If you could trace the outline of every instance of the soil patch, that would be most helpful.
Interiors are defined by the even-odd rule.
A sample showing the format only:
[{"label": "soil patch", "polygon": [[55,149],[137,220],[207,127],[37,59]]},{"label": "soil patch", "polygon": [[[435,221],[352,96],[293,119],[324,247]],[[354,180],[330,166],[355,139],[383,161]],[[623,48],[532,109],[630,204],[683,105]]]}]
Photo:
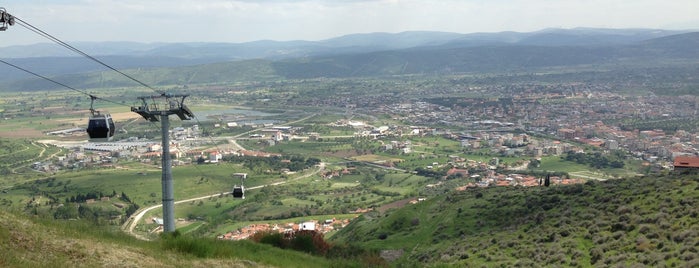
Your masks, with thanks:
[{"label": "soil patch", "polygon": [[7,138],[34,138],[45,137],[45,134],[38,130],[25,128],[21,128],[23,129],[14,129],[0,130],[0,137]]}]

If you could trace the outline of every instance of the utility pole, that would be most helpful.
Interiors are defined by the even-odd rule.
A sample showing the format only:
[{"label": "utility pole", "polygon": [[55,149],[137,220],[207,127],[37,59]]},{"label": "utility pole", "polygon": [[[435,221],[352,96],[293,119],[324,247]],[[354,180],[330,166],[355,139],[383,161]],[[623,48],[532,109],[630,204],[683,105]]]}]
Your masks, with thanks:
[{"label": "utility pole", "polygon": [[[151,96],[139,97],[144,106],[135,107],[131,107],[131,111],[137,113],[149,121],[154,122],[161,121],[162,151],[161,161],[162,167],[162,177],[161,181],[162,185],[163,219],[164,232],[175,232],[174,215],[174,189],[171,169],[172,165],[170,152],[169,127],[169,116],[175,114],[182,120],[189,120],[194,117],[191,111],[184,104],[184,100],[188,95],[175,95],[163,94],[159,96]],[[165,98],[167,109],[159,109],[158,105],[153,101],[158,98]],[[151,99],[150,105],[145,99]]]}]

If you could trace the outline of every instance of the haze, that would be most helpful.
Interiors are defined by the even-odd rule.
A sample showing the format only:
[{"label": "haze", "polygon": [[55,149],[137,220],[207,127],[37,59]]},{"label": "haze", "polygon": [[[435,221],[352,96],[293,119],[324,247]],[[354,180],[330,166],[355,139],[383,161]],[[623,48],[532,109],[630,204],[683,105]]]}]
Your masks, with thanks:
[{"label": "haze", "polygon": [[[666,1],[660,0],[621,0],[617,1],[595,0],[590,1],[512,0],[454,0],[432,1],[375,0],[331,1],[307,0],[269,0],[263,1],[241,0],[213,0],[205,1],[183,0],[155,0],[151,1],[131,0],[120,1],[98,0],[68,0],[54,1],[32,0],[9,0],[0,4],[10,13],[63,40],[70,41],[196,42],[242,42],[258,40],[320,40],[354,33],[420,31],[438,31],[462,33],[512,31],[534,31],[546,28],[565,28],[584,27],[619,28],[699,29],[699,21],[696,17],[699,2],[691,0]],[[4,33],[0,47],[44,42],[48,40],[20,27],[16,27]]]}]

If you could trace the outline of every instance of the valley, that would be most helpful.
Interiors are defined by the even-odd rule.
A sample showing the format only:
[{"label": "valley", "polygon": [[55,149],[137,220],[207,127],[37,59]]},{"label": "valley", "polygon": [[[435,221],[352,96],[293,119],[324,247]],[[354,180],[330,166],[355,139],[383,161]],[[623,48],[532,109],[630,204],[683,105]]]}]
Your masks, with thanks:
[{"label": "valley", "polygon": [[[84,130],[89,117],[89,95],[17,75],[2,81],[0,135],[0,206],[13,213],[2,215],[2,220],[12,224],[27,216],[39,222],[26,228],[50,228],[51,222],[60,223],[58,235],[77,232],[68,225],[74,221],[100,235],[114,236],[116,247],[133,242],[151,251],[181,252],[216,262],[231,256],[245,260],[245,256],[231,253],[231,247],[260,248],[263,254],[292,254],[296,267],[321,266],[531,266],[535,265],[583,267],[608,265],[691,266],[696,263],[696,223],[697,181],[693,173],[678,172],[676,158],[697,156],[699,131],[695,47],[681,46],[667,40],[697,41],[695,33],[670,33],[662,37],[597,45],[554,45],[557,37],[532,35],[513,44],[466,45],[455,43],[330,54],[319,53],[311,57],[268,58],[164,67],[144,66],[126,71],[171,94],[185,94],[194,120],[172,119],[169,133],[177,231],[171,237],[162,233],[160,125],[131,112],[139,97],[153,94],[152,90],[131,85],[109,72],[54,73],[53,78],[85,89],[98,97],[97,109],[114,117],[117,130],[111,142],[90,142]],[[322,234],[305,248],[280,235],[322,229]],[[277,258],[254,258],[263,265],[288,266]],[[13,231],[0,234],[15,240],[36,241]],[[22,251],[7,254],[10,266],[21,262]],[[245,199],[232,197],[232,190],[244,183]],[[297,249],[310,254],[288,253],[268,245]],[[548,48],[537,45],[535,38],[547,38]],[[176,265],[191,266],[187,257]]]}]

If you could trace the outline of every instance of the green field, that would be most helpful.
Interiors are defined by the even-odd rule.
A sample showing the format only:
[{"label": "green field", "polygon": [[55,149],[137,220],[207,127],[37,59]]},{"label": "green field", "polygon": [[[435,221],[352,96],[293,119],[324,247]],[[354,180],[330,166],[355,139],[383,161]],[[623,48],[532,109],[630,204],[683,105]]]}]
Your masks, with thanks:
[{"label": "green field", "polygon": [[533,169],[536,171],[565,172],[574,177],[585,179],[589,179],[602,180],[623,177],[634,176],[639,173],[634,171],[634,169],[639,169],[641,164],[637,161],[628,161],[627,167],[623,169],[619,168],[614,169],[610,168],[600,170],[592,168],[588,166],[569,161],[565,161],[561,157],[555,156],[550,156],[541,158],[541,167]]}]

